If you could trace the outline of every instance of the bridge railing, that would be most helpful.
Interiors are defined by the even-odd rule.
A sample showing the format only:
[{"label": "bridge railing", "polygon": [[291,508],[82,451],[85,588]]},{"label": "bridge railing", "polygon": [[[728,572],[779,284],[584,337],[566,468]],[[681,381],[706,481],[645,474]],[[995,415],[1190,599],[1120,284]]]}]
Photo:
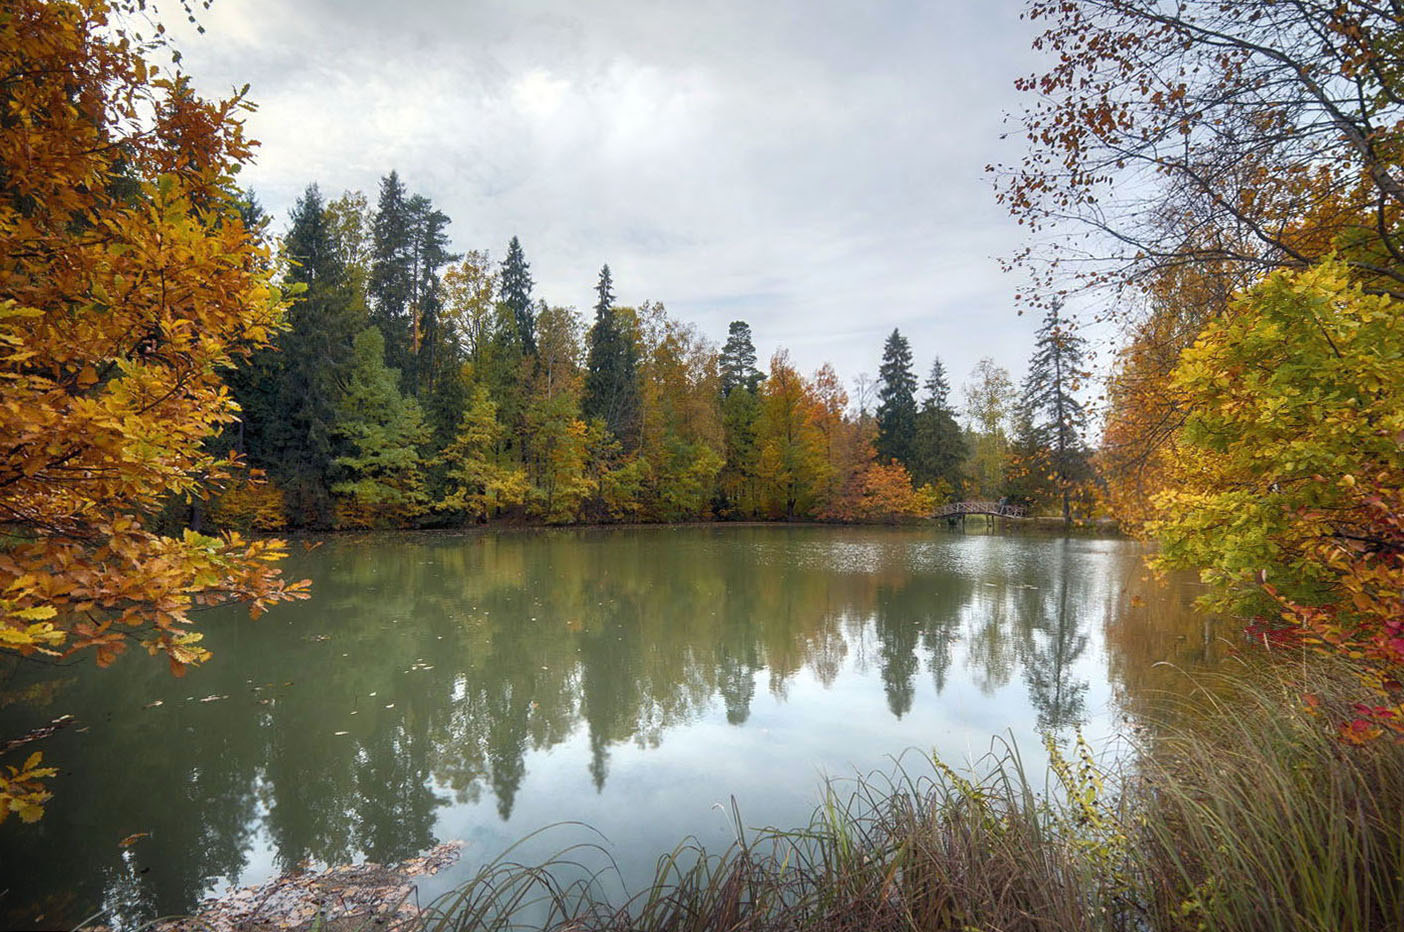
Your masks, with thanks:
[{"label": "bridge railing", "polygon": [[1026,517],[1026,509],[1022,506],[1008,503],[984,501],[965,501],[950,503],[937,507],[932,516],[936,518],[960,516],[974,514],[990,515],[997,517],[1020,518]]}]

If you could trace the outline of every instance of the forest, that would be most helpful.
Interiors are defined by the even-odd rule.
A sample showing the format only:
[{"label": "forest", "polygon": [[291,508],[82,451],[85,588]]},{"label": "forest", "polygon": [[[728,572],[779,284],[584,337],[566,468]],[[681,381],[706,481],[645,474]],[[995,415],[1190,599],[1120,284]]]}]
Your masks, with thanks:
[{"label": "forest", "polygon": [[[662,302],[618,307],[609,265],[601,267],[588,328],[575,311],[535,298],[530,264],[516,236],[498,263],[485,251],[449,253],[448,218],[391,172],[382,179],[374,209],[361,191],[327,200],[310,184],[292,212],[286,232],[269,245],[279,283],[292,296],[286,329],[228,375],[241,415],[213,444],[232,449],[249,468],[225,488],[181,502],[216,526],[243,530],[449,526],[507,520],[552,524],[721,520],[895,521],[929,516],[934,506],[958,498],[1011,501],[1071,517],[1089,517],[1096,502],[1081,392],[1087,380],[1084,340],[1054,306],[1047,313],[1021,391],[993,360],[982,360],[963,389],[963,427],[942,360],[934,358],[919,385],[912,345],[897,329],[883,343],[878,377],[860,376],[852,399],[831,365],[805,377],[779,349],[761,371],[750,325],[734,320],[720,348],[694,326],[670,316]],[[239,202],[246,229],[266,238],[276,224],[247,196]]]}]

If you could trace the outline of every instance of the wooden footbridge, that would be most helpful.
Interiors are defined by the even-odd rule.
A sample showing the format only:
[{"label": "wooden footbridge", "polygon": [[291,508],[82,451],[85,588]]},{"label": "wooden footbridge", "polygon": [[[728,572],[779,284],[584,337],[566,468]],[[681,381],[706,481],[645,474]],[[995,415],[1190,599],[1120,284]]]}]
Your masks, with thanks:
[{"label": "wooden footbridge", "polygon": [[941,518],[954,519],[976,514],[1004,518],[1027,518],[1027,510],[1022,506],[1000,502],[982,501],[964,501],[946,504],[936,508],[932,515],[933,518]]}]

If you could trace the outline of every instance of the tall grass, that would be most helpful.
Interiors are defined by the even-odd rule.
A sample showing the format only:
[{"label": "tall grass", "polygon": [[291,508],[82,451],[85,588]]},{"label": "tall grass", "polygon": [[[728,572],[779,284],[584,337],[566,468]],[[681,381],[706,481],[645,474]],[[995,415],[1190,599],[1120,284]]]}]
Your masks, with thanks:
[{"label": "tall grass", "polygon": [[[1108,772],[1080,739],[1065,750],[1049,742],[1050,764],[1042,781],[1030,774],[1016,746],[1002,742],[967,775],[929,758],[917,767],[905,756],[892,773],[830,784],[808,827],[794,831],[738,829],[730,849],[712,854],[691,840],[659,859],[653,884],[630,898],[612,902],[600,874],[583,874],[573,851],[545,864],[525,866],[504,855],[420,917],[431,932],[532,928],[558,930],[1001,930],[1404,930],[1404,746],[1383,742],[1355,748],[1339,742],[1331,722],[1349,716],[1351,678],[1335,670],[1275,667],[1201,680],[1163,716],[1166,720]],[[1318,706],[1305,708],[1299,698],[1309,690]]]},{"label": "tall grass", "polygon": [[[1139,855],[1153,887],[1145,893],[1157,928],[1296,930],[1404,930],[1404,747],[1387,739],[1359,747],[1342,744],[1332,725],[1354,718],[1349,671],[1278,667],[1235,681],[1202,682],[1195,696],[1182,702],[1203,711],[1164,731],[1144,757],[1135,808],[1141,821]],[[1302,695],[1312,695],[1315,707],[1303,703]]]}]

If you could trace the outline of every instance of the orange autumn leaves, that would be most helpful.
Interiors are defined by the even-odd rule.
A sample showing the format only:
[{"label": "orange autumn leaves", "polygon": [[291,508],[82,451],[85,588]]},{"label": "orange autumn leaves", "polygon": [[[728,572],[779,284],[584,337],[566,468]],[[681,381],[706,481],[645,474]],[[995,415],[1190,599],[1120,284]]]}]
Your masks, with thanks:
[{"label": "orange autumn leaves", "polygon": [[938,496],[929,485],[916,490],[907,469],[899,463],[878,464],[873,444],[877,428],[870,417],[846,418],[847,397],[831,367],[823,366],[810,381],[792,367],[788,354],[780,350],[771,359],[768,378],[759,386],[759,417],[757,423],[757,483],[761,513],[771,518],[817,517],[825,520],[890,522],[930,515]]},{"label": "orange autumn leaves", "polygon": [[241,126],[241,98],[208,103],[143,60],[143,49],[116,27],[105,2],[18,0],[0,15],[0,253],[9,258],[0,275],[0,515],[6,542],[0,553],[0,648],[28,655],[66,656],[90,648],[103,666],[132,643],[165,657],[176,674],[208,657],[188,616],[191,608],[233,600],[249,602],[255,615],[274,602],[306,595],[306,584],[282,581],[275,564],[285,552],[281,542],[187,532],[171,538],[150,530],[147,518],[173,497],[191,496],[228,477],[232,457],[212,452],[207,442],[238,413],[222,381],[222,371],[280,329],[286,302],[271,280],[272,263],[240,220],[232,175],[251,152]]}]

